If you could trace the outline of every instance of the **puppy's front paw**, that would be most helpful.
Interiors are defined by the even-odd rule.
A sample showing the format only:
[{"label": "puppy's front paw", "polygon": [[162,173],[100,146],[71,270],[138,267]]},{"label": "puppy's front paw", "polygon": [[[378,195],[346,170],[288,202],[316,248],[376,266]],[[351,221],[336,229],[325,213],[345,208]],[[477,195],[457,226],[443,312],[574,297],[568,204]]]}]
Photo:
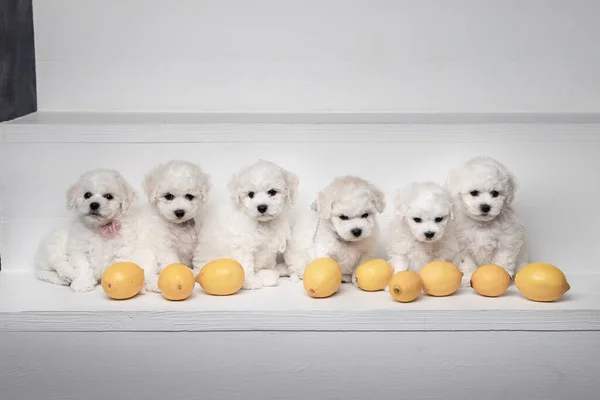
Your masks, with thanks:
[{"label": "puppy's front paw", "polygon": [[70,287],[73,292],[82,293],[89,292],[94,290],[97,282],[91,277],[78,277],[72,281]]},{"label": "puppy's front paw", "polygon": [[56,272],[62,280],[63,280],[67,282],[72,282],[76,279],[77,275],[75,270],[72,268],[60,268],[62,269],[57,269]]},{"label": "puppy's front paw", "polygon": [[250,290],[261,289],[263,286],[261,278],[256,276],[246,276],[243,286],[243,289],[248,290]]},{"label": "puppy's front paw", "polygon": [[151,292],[160,293],[160,290],[158,286],[158,275],[152,275],[147,277],[146,276],[145,289],[146,291]]},{"label": "puppy's front paw", "polygon": [[348,274],[344,274],[343,276],[342,274],[342,282],[345,283],[349,283],[353,281],[353,276]]},{"label": "puppy's front paw", "polygon": [[263,287],[270,287],[277,286],[278,281],[279,277],[279,272],[278,272],[274,270],[262,270],[258,272]]},{"label": "puppy's front paw", "polygon": [[356,277],[356,275],[357,274],[353,273],[351,279],[352,284],[357,288],[359,287],[358,284]]},{"label": "puppy's front paw", "polygon": [[290,280],[295,283],[298,283],[302,280],[302,276],[296,273],[291,273],[290,276]]},{"label": "puppy's front paw", "polygon": [[280,277],[285,277],[290,276],[290,272],[288,268],[285,264],[281,263],[276,265],[276,271],[278,271]]}]

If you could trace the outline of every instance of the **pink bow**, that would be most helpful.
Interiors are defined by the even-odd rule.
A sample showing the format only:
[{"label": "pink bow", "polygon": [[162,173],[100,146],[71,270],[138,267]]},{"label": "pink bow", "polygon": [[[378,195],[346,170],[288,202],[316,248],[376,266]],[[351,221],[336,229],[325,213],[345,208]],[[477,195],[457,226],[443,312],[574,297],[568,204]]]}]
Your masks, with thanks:
[{"label": "pink bow", "polygon": [[115,220],[99,227],[99,230],[102,237],[107,238],[112,238],[120,234],[121,226],[121,225],[120,221],[116,220]]}]

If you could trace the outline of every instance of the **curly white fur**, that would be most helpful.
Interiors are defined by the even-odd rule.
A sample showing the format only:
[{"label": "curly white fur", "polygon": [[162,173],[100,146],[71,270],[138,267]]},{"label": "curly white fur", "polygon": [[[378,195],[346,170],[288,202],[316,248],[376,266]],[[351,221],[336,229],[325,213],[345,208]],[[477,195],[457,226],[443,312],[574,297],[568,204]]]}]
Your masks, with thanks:
[{"label": "curly white fur", "polygon": [[56,284],[69,285],[74,292],[85,292],[93,290],[101,278],[104,270],[114,262],[131,260],[136,240],[136,219],[130,209],[136,197],[133,189],[116,170],[93,170],[85,173],[67,192],[67,208],[76,210],[77,216],[67,228],[54,231],[43,240],[37,252],[35,261],[38,279]]},{"label": "curly white fur", "polygon": [[290,235],[289,208],[294,202],[299,182],[297,176],[271,162],[260,160],[232,177],[228,186],[231,196],[231,204],[221,208],[217,212],[208,214],[194,255],[193,264],[196,272],[208,262],[218,258],[232,258],[241,263],[245,272],[244,289],[258,289],[264,286],[276,286],[280,273],[277,263],[277,255],[284,252]]},{"label": "curly white fur", "polygon": [[465,275],[464,279],[468,280],[475,269],[479,266],[487,264],[496,264],[503,267],[513,277],[516,270],[527,263],[524,229],[511,206],[516,190],[515,178],[504,165],[491,158],[478,157],[469,161],[450,175],[448,185],[456,205],[456,219],[457,235],[463,255],[461,269]]},{"label": "curly white fur", "polygon": [[385,195],[369,181],[353,176],[345,176],[334,179],[326,188],[321,191],[312,207],[316,213],[299,217],[293,228],[292,239],[284,255],[285,261],[288,266],[292,280],[297,281],[302,278],[306,265],[314,259],[324,257],[332,258],[338,262],[342,270],[344,282],[354,282],[353,274],[357,266],[363,262],[374,257],[379,233],[377,215],[385,210]]},{"label": "curly white fur", "polygon": [[143,185],[150,206],[143,215],[141,219],[145,229],[140,229],[139,240],[139,246],[142,253],[136,256],[145,270],[146,284],[146,290],[158,292],[158,275],[163,268],[171,263],[179,262],[192,268],[192,259],[197,243],[198,233],[202,226],[205,207],[210,189],[209,177],[195,164],[185,161],[174,160],[165,164],[157,166],[146,175]]},{"label": "curly white fur", "polygon": [[422,183],[413,183],[401,189],[398,193],[396,199],[396,216],[390,227],[390,238],[388,246],[390,261],[396,272],[410,270],[418,273],[425,264],[434,261],[444,261],[455,262],[460,249],[454,230],[454,216],[452,200],[450,194],[443,188],[434,182],[426,182]]}]

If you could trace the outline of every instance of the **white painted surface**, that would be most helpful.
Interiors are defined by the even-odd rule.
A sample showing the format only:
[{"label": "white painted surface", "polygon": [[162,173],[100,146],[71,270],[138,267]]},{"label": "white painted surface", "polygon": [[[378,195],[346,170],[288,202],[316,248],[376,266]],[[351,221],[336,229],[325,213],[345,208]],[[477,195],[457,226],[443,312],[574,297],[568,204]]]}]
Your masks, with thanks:
[{"label": "white painted surface", "polygon": [[34,9],[39,109],[44,110],[81,111],[297,112],[600,112],[600,26],[597,22],[600,3],[594,0],[419,0],[254,0],[33,0]]},{"label": "white painted surface", "polygon": [[569,282],[572,288],[560,301],[553,303],[539,303],[528,301],[520,295],[514,286],[501,298],[485,298],[478,295],[470,288],[464,288],[451,297],[441,298],[422,296],[419,300],[409,304],[398,303],[386,292],[364,292],[350,285],[342,285],[341,292],[328,299],[312,299],[305,292],[302,285],[283,279],[278,287],[254,291],[243,291],[233,296],[219,297],[207,295],[197,286],[191,298],[183,302],[169,302],[157,293],[145,293],[126,301],[109,300],[100,287],[87,294],[74,294],[68,288],[36,281],[31,273],[4,272],[0,273],[0,331],[39,332],[103,331],[107,332],[136,331],[337,331],[600,331],[600,275],[570,275]]},{"label": "white painted surface", "polygon": [[[600,166],[600,124],[596,115],[583,116],[579,123],[574,116],[567,116],[564,123],[552,116],[528,116],[525,123],[519,116],[507,116],[504,123],[499,116],[472,116],[474,123],[469,123],[468,116],[458,117],[455,123],[436,123],[435,116],[384,116],[383,123],[377,123],[374,116],[335,116],[332,123],[322,116],[254,116],[254,123],[243,123],[243,116],[182,116],[181,120],[171,114],[131,115],[104,115],[52,114],[27,117],[14,123],[0,125],[0,129],[5,140],[3,217],[5,222],[3,268],[7,270],[32,269],[32,257],[40,238],[59,220],[67,217],[64,193],[84,170],[100,167],[111,167],[120,170],[138,190],[144,174],[155,164],[175,157],[198,162],[212,177],[214,199],[225,198],[227,181],[234,172],[260,158],[271,159],[300,176],[300,196],[297,206],[307,208],[318,191],[337,175],[356,174],[371,180],[382,188],[387,195],[388,207],[382,218],[383,233],[379,255],[383,258],[389,220],[393,215],[393,197],[398,188],[413,180],[445,180],[449,171],[474,156],[485,155],[496,157],[516,173],[520,186],[515,204],[527,230],[534,260],[554,262],[567,273],[598,273],[597,262],[600,257],[600,247],[589,245],[600,240],[596,226],[600,225],[600,213],[588,212],[592,199],[600,197],[600,186],[595,184]],[[139,189],[140,201],[145,202],[145,195]]]},{"label": "white painted surface", "polygon": [[165,125],[173,125],[200,124],[204,125],[215,124],[276,124],[280,126],[326,124],[330,126],[356,124],[362,125],[369,124],[547,124],[592,124],[600,122],[600,113],[527,113],[523,112],[511,113],[348,113],[190,113],[99,112],[54,112],[40,111],[6,122],[14,129],[21,125],[25,132],[36,129],[75,125],[83,126],[108,127],[116,125],[123,127],[142,125],[149,127]]},{"label": "white painted surface", "polygon": [[3,400],[39,399],[66,400],[144,399],[149,400],[178,399],[312,399],[333,400],[396,399],[429,400],[469,399],[586,400],[597,399],[600,388],[598,364],[600,345],[597,332],[370,332],[327,333],[323,332],[270,333],[264,332],[146,333],[129,332],[125,333],[0,333],[0,358],[3,362],[0,374]]}]

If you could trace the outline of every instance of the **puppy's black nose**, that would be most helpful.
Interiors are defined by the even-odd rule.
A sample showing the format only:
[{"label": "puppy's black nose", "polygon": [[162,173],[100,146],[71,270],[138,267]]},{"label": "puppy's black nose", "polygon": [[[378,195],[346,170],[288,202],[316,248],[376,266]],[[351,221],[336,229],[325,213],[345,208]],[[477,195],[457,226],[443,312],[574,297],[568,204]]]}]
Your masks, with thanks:
[{"label": "puppy's black nose", "polygon": [[484,213],[488,213],[491,209],[491,206],[487,204],[481,204],[480,206],[480,210]]},{"label": "puppy's black nose", "polygon": [[257,210],[261,213],[265,213],[267,211],[268,207],[267,205],[263,204],[257,206]]},{"label": "puppy's black nose", "polygon": [[185,215],[185,211],[180,209],[176,210],[175,209],[174,213],[177,218],[181,218]]},{"label": "puppy's black nose", "polygon": [[351,232],[355,237],[359,237],[362,233],[362,229],[358,228],[355,228],[351,230]]},{"label": "puppy's black nose", "polygon": [[100,205],[100,204],[96,202],[93,202],[89,204],[90,209],[95,211],[95,210],[99,209]]},{"label": "puppy's black nose", "polygon": [[431,239],[435,236],[435,232],[427,231],[429,232],[425,232],[424,235],[427,239]]}]

